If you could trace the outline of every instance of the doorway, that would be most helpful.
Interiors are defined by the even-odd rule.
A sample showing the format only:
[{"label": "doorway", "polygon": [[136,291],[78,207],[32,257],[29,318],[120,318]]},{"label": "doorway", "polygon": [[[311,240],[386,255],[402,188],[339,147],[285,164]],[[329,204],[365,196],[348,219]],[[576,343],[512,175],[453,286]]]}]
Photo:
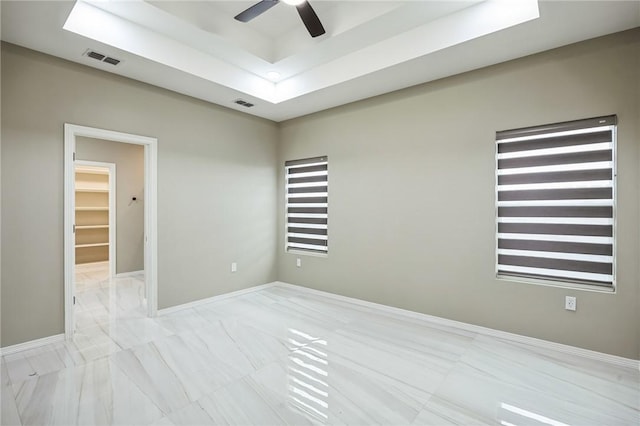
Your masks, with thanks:
[{"label": "doorway", "polygon": [[[143,243],[144,281],[147,317],[156,316],[157,307],[157,139],[148,137],[70,124],[65,124],[64,132],[65,144],[64,242],[65,248],[64,270],[65,304],[65,336],[68,340],[73,337],[75,330],[75,309],[76,295],[75,268],[77,256],[93,256],[79,251],[84,247],[98,252],[107,250],[109,262],[109,276],[113,277],[116,273],[115,227],[114,208],[110,209],[108,228],[104,227],[104,223],[94,223],[97,218],[87,225],[77,214],[77,207],[84,207],[90,211],[104,211],[104,195],[96,196],[97,191],[90,193],[95,195],[83,196],[76,192],[76,167],[94,167],[93,172],[98,171],[100,167],[109,167],[108,164],[82,161],[76,158],[76,146],[77,138],[91,138],[109,142],[116,142],[144,146],[144,239]],[[109,189],[115,189],[115,167],[113,166],[112,181]],[[108,247],[104,241],[105,232],[109,234]],[[109,198],[115,197],[114,191],[109,191]],[[78,233],[90,233],[90,237]],[[109,203],[113,207],[113,199]],[[94,186],[94,190],[100,189]]]}]

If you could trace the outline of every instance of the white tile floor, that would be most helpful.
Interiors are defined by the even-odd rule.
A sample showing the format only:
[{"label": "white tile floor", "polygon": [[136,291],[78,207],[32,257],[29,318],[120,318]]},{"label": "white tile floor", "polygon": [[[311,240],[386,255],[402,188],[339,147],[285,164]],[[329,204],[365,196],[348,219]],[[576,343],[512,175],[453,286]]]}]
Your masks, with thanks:
[{"label": "white tile floor", "polygon": [[235,425],[328,424],[442,425],[447,424],[556,425],[640,425],[640,375],[638,371],[478,335],[456,329],[428,324],[372,309],[277,286],[152,319],[144,318],[141,277],[108,280],[100,268],[79,273],[78,331],[74,340],[2,358],[2,425],[69,424],[184,425],[227,424]]}]

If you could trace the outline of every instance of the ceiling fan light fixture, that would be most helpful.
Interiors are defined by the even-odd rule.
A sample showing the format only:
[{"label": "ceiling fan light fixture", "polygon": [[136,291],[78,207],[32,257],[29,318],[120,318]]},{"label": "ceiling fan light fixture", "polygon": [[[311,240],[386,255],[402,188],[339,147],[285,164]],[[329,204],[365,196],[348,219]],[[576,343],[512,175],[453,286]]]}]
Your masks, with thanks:
[{"label": "ceiling fan light fixture", "polygon": [[281,1],[289,5],[295,6],[302,21],[309,33],[313,37],[317,37],[322,35],[326,32],[316,13],[307,0],[261,0],[247,9],[246,9],[234,17],[235,20],[242,22],[248,22],[262,14],[281,2]]},{"label": "ceiling fan light fixture", "polygon": [[266,73],[268,80],[276,81],[280,79],[281,75],[279,72],[275,71],[270,71]]}]

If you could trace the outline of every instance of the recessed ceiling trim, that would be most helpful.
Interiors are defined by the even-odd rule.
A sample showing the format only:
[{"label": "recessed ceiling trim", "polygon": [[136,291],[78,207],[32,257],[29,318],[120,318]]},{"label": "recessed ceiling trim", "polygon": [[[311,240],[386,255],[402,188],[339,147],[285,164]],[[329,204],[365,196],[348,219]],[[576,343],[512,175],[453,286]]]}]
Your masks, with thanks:
[{"label": "recessed ceiling trim", "polygon": [[270,39],[248,27],[244,27],[240,32],[233,24],[232,19],[220,13],[215,1],[120,1],[84,1],[97,8],[174,40],[197,49],[205,53],[246,70],[261,66],[266,67],[270,66],[271,44]]},{"label": "recessed ceiling trim", "polygon": [[[331,62],[318,64],[306,71],[289,78],[284,77],[276,84],[263,76],[267,73],[260,70],[246,70],[186,44],[79,0],[75,5],[64,25],[64,29],[121,49],[142,57],[247,94],[273,104],[279,103],[387,68],[481,36],[513,26],[539,17],[537,0],[486,0],[415,27],[353,52],[347,52]],[[155,9],[145,2],[137,2],[131,15],[140,14],[139,6]],[[120,4],[120,16],[124,13]],[[465,6],[473,2],[464,2]]]},{"label": "recessed ceiling trim", "polygon": [[318,66],[306,72],[277,83],[275,104],[281,102],[391,67],[501,30],[539,18],[538,0],[489,0],[435,20],[426,24],[375,44],[329,63]]},{"label": "recessed ceiling trim", "polygon": [[274,83],[187,46],[142,27],[134,24],[82,1],[77,1],[63,27],[66,30],[168,66],[193,75],[251,95],[269,102],[273,102],[275,89]]}]

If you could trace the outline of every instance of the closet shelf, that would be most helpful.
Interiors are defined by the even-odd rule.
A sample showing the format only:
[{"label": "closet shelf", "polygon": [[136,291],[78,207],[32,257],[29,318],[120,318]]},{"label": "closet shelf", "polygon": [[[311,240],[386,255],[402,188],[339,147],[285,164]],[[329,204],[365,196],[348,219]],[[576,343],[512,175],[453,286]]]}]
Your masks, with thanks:
[{"label": "closet shelf", "polygon": [[107,175],[108,177],[109,171],[103,167],[85,166],[75,166],[75,173],[78,174],[88,174]]},{"label": "closet shelf", "polygon": [[94,247],[109,246],[109,245],[108,241],[107,243],[103,243],[85,244],[81,244],[75,245],[75,248],[81,248]]},{"label": "closet shelf", "polygon": [[110,209],[107,207],[76,207],[75,211],[107,211]]},{"label": "closet shelf", "polygon": [[76,225],[76,230],[81,229],[104,229],[109,228],[109,225]]},{"label": "closet shelf", "polygon": [[106,188],[80,188],[76,187],[75,191],[77,192],[92,193],[108,193],[110,189]]}]

